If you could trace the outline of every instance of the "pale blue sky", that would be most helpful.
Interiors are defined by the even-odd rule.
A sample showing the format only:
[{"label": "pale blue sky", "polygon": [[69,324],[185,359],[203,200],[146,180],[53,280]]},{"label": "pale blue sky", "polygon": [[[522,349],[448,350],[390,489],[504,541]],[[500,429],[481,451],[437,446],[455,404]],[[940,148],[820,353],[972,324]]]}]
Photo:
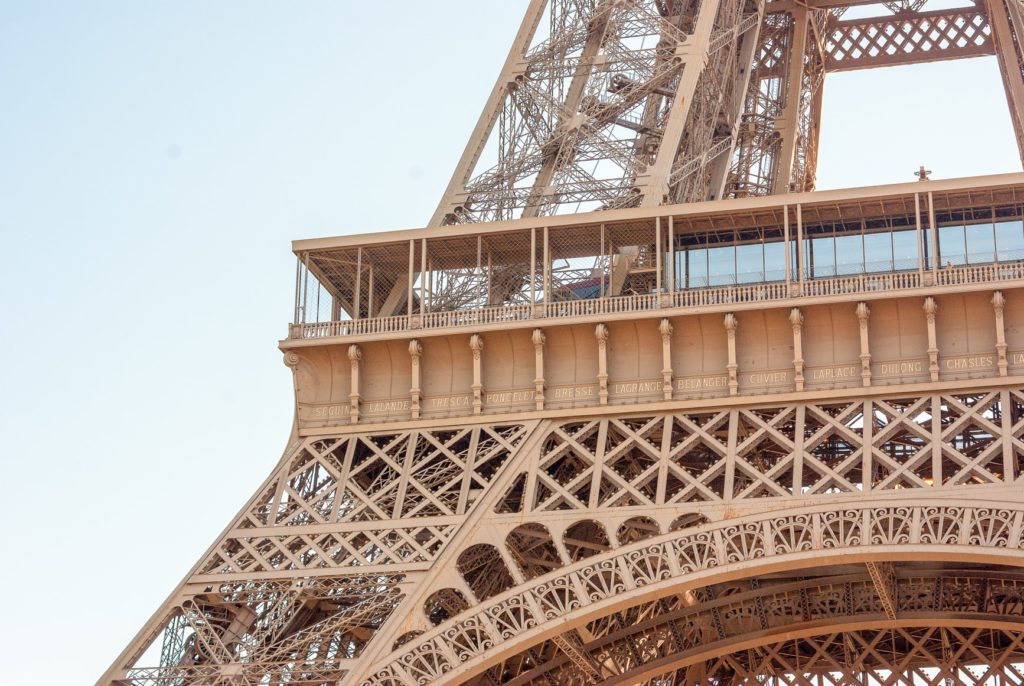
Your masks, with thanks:
[{"label": "pale blue sky", "polygon": [[[290,378],[275,344],[290,318],[294,264],[288,244],[294,238],[420,226],[429,218],[497,73],[527,0],[364,3],[308,0],[290,3],[248,0],[102,1],[0,0],[0,387],[0,481],[6,498],[0,533],[5,551],[0,586],[7,593],[0,616],[0,686],[87,684],[94,681],[186,572],[275,464],[291,426]],[[939,178],[1019,169],[996,64],[987,59],[830,76],[826,89],[819,186],[835,187],[907,180],[922,162]]]}]

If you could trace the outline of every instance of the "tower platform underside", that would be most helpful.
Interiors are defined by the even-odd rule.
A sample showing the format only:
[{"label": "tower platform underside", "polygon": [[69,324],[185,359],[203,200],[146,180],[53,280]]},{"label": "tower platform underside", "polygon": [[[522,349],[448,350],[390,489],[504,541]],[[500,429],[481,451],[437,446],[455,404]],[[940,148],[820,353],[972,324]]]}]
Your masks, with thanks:
[{"label": "tower platform underside", "polygon": [[1023,684],[1024,665],[1024,173],[590,213],[296,242],[296,317],[280,347],[294,378],[296,413],[292,437],[269,477],[100,682],[136,686],[304,684],[788,684]]}]

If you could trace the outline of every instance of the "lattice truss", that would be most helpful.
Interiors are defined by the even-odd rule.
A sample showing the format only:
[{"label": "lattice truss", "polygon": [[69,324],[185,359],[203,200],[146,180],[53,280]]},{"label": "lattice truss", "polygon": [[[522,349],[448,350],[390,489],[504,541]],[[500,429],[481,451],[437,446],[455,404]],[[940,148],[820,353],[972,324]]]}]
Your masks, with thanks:
[{"label": "lattice truss", "polygon": [[891,16],[862,20],[839,21],[832,24],[825,36],[826,67],[830,71],[835,71],[889,65],[995,54],[994,43],[987,13],[980,4],[962,8],[928,11],[917,11],[901,7]]},{"label": "lattice truss", "polygon": [[[1024,478],[1024,392],[1006,389],[759,407],[348,434],[305,439],[289,451],[264,485],[113,668],[108,683],[154,686],[197,684],[363,684],[369,668],[393,651],[411,651],[387,671],[365,683],[386,686],[433,683],[455,663],[584,604],[663,579],[764,557],[869,544],[973,545],[1016,549],[1024,545],[1024,506],[1020,511],[927,505],[851,510],[852,495],[964,493],[981,486],[998,487]],[[694,612],[729,617],[707,603],[741,591],[702,591],[682,604],[675,595],[543,640],[524,653],[509,653],[482,683],[531,683],[530,670],[564,670],[571,663],[592,681],[640,668],[650,656],[708,635],[681,630],[667,618]],[[934,584],[951,583],[937,597],[1021,610],[1016,576],[1006,578],[1007,591],[996,594],[984,573],[954,582],[928,570],[932,592],[920,591],[925,581],[894,581],[895,571],[885,568],[866,575],[861,566],[856,577],[812,588],[772,587],[788,597],[748,606],[814,614],[808,600],[821,593],[820,612],[891,614],[935,596]],[[744,504],[773,501],[790,508],[806,502],[835,503],[825,511],[733,524]],[[644,626],[651,632],[619,643],[612,639]],[[730,623],[714,623],[720,640],[730,640]],[[575,683],[567,673],[538,683]],[[569,576],[530,586],[569,570]]]},{"label": "lattice truss", "polygon": [[992,22],[992,27],[997,35],[997,56],[1020,153],[1024,160],[1024,4],[1019,0],[991,0],[989,5]]},{"label": "lattice truss", "polygon": [[[459,556],[458,568],[468,582],[463,591],[442,589],[426,600],[436,628],[403,636],[365,684],[371,686],[436,683],[533,684],[639,683],[682,666],[697,668],[745,644],[758,658],[728,677],[756,681],[785,675],[788,666],[764,661],[766,647],[777,639],[809,638],[827,632],[840,648],[837,670],[858,683],[889,683],[891,665],[913,666],[913,677],[950,678],[967,663],[973,676],[998,674],[1012,655],[1016,674],[1021,669],[1019,647],[1024,599],[1020,569],[1024,509],[947,505],[940,499],[916,505],[871,504],[864,498],[855,506],[771,513],[682,528],[667,535],[648,530],[608,551],[585,550],[577,562],[543,572],[534,561],[551,559],[553,548],[578,549],[579,531],[570,529],[543,545],[536,537],[508,536],[505,572],[518,582],[509,590],[468,605],[463,598],[491,587],[481,578],[501,571],[473,572],[471,563],[493,564],[474,545]],[[840,635],[853,628],[888,629],[918,626],[1008,629],[1011,656],[998,657],[964,648],[979,635],[967,632],[946,636],[959,642],[947,653],[925,657],[883,631],[884,649]],[[914,558],[937,560],[968,547],[978,554],[1007,551],[1013,559],[1013,566],[918,562]],[[871,549],[908,549],[903,562],[842,563],[854,552],[869,554]],[[677,674],[664,683],[703,683],[712,672]],[[484,667],[462,677],[458,674],[474,664]],[[889,661],[876,662],[876,650]],[[436,611],[442,605],[453,614]]]},{"label": "lattice truss", "polygon": [[[998,54],[1018,140],[1024,146],[1022,54],[1017,36],[1024,24],[1020,0],[995,0],[930,11],[924,0],[903,0],[881,3],[891,14],[863,19],[841,19],[848,5],[868,2],[805,3],[780,0],[766,4],[750,0],[534,0],[510,56],[431,224],[438,225],[623,207],[814,190],[823,83],[826,72]],[[989,14],[995,10],[1002,35],[997,37]]]},{"label": "lattice truss", "polygon": [[[976,684],[998,682],[1017,684],[1024,682],[1024,636],[1017,630],[995,630],[964,627],[916,627],[844,631],[815,629],[813,635],[775,642],[705,660],[699,655],[753,634],[770,634],[815,623],[837,625],[855,619],[886,615],[879,592],[865,572],[798,580],[780,579],[722,584],[637,605],[593,621],[572,632],[576,648],[571,657],[552,640],[511,656],[476,680],[479,684],[535,684],[583,685],[609,682],[657,685],[759,683],[783,686],[842,686],[846,684]],[[900,614],[996,615],[1020,623],[1024,597],[1020,580],[1013,577],[983,579],[964,573],[909,572],[896,578],[896,608]],[[658,663],[670,662],[687,664],[658,675]]]},{"label": "lattice truss", "polygon": [[[657,288],[656,235],[653,222],[625,222],[601,227],[599,240],[593,251],[580,247],[585,244],[579,234],[587,230],[559,232],[550,242],[546,260],[542,234],[531,260],[531,236],[527,233],[513,232],[486,237],[477,241],[476,267],[462,267],[473,260],[458,260],[468,243],[463,237],[429,242],[430,253],[438,256],[427,260],[427,270],[417,275],[414,292],[417,302],[422,298],[428,311],[468,310],[499,305],[523,305],[540,302],[547,291],[547,300],[552,303],[592,299],[606,295],[648,294]],[[495,267],[498,258],[506,261]]]},{"label": "lattice truss", "polygon": [[[293,450],[195,570],[153,628],[162,646],[158,667],[131,669],[121,683],[151,686],[190,684],[334,683],[345,675],[348,666],[400,603],[408,576],[429,566],[462,519],[527,435],[524,423],[434,431],[415,431],[309,439]],[[144,640],[135,647],[137,660],[146,646]]]},{"label": "lattice truss", "polygon": [[1022,397],[1016,392],[991,392],[977,394],[860,400],[846,402],[575,421],[552,428],[533,465],[519,474],[497,505],[497,512],[532,513],[723,502],[748,499],[865,492],[924,487],[998,483],[1020,477],[1024,459],[1018,427],[1007,432],[1003,420],[1007,402],[1018,413]]},{"label": "lattice truss", "polygon": [[765,18],[754,57],[737,133],[739,139],[733,154],[728,182],[723,192],[723,198],[814,190],[815,183],[822,91],[825,73],[824,39],[830,26],[844,12],[844,8],[829,10],[807,10],[769,13]]},{"label": "lattice truss", "polygon": [[736,93],[745,90],[736,62],[753,41],[764,6],[752,0],[552,0],[533,2],[507,64],[435,218],[433,224],[487,221],[630,205],[704,199],[711,182],[709,163],[732,148]]}]

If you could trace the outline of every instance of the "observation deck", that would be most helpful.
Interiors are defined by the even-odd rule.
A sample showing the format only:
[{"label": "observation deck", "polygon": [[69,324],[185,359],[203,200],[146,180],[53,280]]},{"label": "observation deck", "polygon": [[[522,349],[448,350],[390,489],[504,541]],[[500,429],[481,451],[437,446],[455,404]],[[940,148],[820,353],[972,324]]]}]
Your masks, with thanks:
[{"label": "observation deck", "polygon": [[310,431],[346,424],[547,411],[580,407],[754,396],[905,384],[925,384],[969,378],[1007,378],[1024,372],[1024,174],[1011,174],[570,215],[297,241],[292,245],[297,258],[295,318],[281,347],[296,373],[300,429]]}]

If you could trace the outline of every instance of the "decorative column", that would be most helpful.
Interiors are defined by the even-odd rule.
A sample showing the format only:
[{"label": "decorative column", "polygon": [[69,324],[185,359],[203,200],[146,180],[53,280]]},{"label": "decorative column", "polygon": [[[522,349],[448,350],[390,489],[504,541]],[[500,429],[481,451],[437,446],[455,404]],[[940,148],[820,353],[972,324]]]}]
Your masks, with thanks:
[{"label": "decorative column", "polygon": [[535,371],[534,388],[535,410],[544,410],[545,400],[544,355],[544,349],[546,337],[542,329],[538,328],[533,330],[532,339],[535,351]]},{"label": "decorative column", "polygon": [[598,373],[597,378],[599,386],[599,403],[606,406],[608,402],[608,384],[607,361],[607,344],[609,333],[607,326],[604,324],[597,324],[595,328],[595,336],[598,346]]},{"label": "decorative column", "polygon": [[473,381],[472,385],[473,401],[473,414],[480,414],[482,410],[482,396],[483,392],[481,367],[482,351],[484,347],[483,337],[478,334],[473,334],[470,339],[470,347],[473,357]]},{"label": "decorative column", "polygon": [[671,400],[673,396],[673,392],[672,379],[673,373],[671,357],[671,340],[673,332],[673,325],[669,319],[664,318],[660,321],[658,329],[662,340],[662,350],[663,366],[662,370],[663,390],[663,396],[664,400]]},{"label": "decorative column", "polygon": [[348,347],[348,359],[350,360],[351,376],[351,381],[349,398],[350,402],[350,417],[351,423],[358,423],[361,399],[360,388],[360,375],[362,354],[359,345],[353,344]]},{"label": "decorative column", "polygon": [[936,332],[936,314],[938,306],[933,297],[927,297],[924,301],[923,308],[926,314],[927,322],[929,368],[930,378],[931,381],[939,381],[939,375],[938,352]]},{"label": "decorative column", "polygon": [[805,382],[804,373],[804,361],[802,353],[802,326],[805,318],[799,308],[792,308],[789,317],[793,332],[794,357],[793,361],[794,371],[794,382],[796,391],[803,391]]},{"label": "decorative column", "polygon": [[728,362],[727,366],[728,376],[728,385],[730,395],[737,395],[738,391],[738,365],[736,359],[736,332],[738,324],[738,320],[733,313],[727,313],[724,318],[724,324],[727,333],[728,349]]},{"label": "decorative column", "polygon": [[993,296],[991,301],[994,309],[995,316],[996,338],[996,347],[998,362],[998,370],[1000,376],[1007,376],[1008,372],[1007,347],[1005,336],[1004,311],[1005,307],[1005,298],[1001,291],[996,291]]},{"label": "decorative column", "polygon": [[420,384],[420,364],[422,353],[422,346],[419,340],[413,338],[409,344],[409,352],[411,359],[411,373],[410,406],[412,419],[418,419],[420,416],[420,406],[422,395]]},{"label": "decorative column", "polygon": [[869,333],[868,322],[870,315],[870,310],[866,303],[862,301],[856,306],[856,314],[859,321],[860,341],[860,347],[861,351],[860,356],[862,385],[866,387],[871,386],[871,358],[869,346]]}]

